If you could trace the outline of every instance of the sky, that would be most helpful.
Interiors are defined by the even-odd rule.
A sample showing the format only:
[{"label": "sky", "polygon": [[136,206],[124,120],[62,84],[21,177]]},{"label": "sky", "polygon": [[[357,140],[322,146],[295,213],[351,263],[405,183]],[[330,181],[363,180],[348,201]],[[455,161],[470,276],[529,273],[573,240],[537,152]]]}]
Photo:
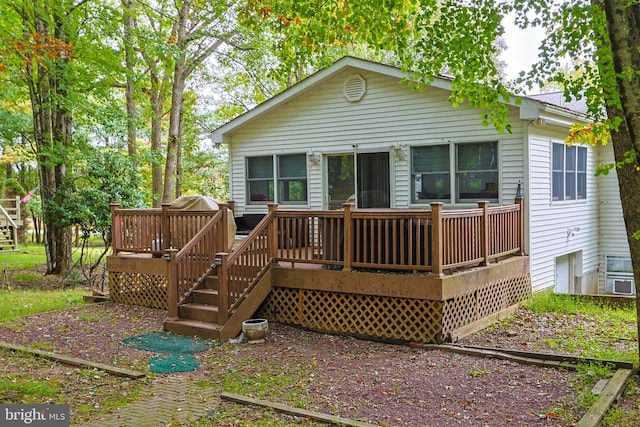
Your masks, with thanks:
[{"label": "sky", "polygon": [[540,28],[522,30],[516,27],[513,23],[513,19],[507,16],[503,23],[505,30],[505,40],[507,45],[507,49],[500,57],[507,65],[506,71],[508,79],[513,79],[517,77],[520,71],[528,71],[530,67],[537,59],[537,49],[544,35],[544,30]]}]

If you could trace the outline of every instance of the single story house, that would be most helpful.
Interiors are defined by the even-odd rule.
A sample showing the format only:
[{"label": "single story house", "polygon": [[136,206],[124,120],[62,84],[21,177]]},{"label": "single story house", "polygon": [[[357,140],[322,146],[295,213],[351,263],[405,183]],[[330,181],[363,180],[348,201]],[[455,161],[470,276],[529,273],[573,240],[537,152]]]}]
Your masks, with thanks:
[{"label": "single story house", "polygon": [[611,293],[630,294],[635,292],[616,175],[595,177],[596,165],[613,160],[612,146],[596,147],[564,144],[571,124],[586,122],[585,111],[579,104],[565,103],[559,93],[522,97],[520,103],[508,104],[511,133],[499,133],[492,127],[483,126],[480,111],[464,105],[454,108],[448,101],[451,91],[451,80],[439,77],[420,91],[405,82],[409,76],[397,68],[352,57],[345,57],[213,131],[213,143],[228,144],[230,163],[230,191],[237,217],[250,218],[267,214],[269,203],[277,203],[281,209],[329,210],[342,208],[344,203],[353,201],[358,209],[428,209],[433,202],[444,202],[444,210],[475,207],[478,200],[488,200],[491,206],[510,204],[520,193],[525,197],[524,226],[524,253],[529,256],[533,292],[549,288],[562,293]]}]

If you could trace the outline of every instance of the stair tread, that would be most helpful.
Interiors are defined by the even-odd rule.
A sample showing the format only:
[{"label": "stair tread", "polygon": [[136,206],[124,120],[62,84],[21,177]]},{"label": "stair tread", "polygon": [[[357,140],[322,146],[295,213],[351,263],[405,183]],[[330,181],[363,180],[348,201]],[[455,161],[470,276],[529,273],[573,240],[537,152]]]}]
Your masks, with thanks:
[{"label": "stair tread", "polygon": [[200,288],[195,290],[191,293],[196,293],[213,294],[218,294],[218,290],[216,289]]},{"label": "stair tread", "polygon": [[185,303],[181,304],[181,306],[186,307],[202,309],[203,310],[218,311],[218,307],[214,305],[209,304],[199,303],[187,302],[189,303]]},{"label": "stair tread", "polygon": [[221,329],[221,326],[215,323],[201,321],[189,319],[176,319],[172,320],[166,320],[165,323],[170,324],[183,325],[192,327],[205,329],[212,330],[217,330]]}]

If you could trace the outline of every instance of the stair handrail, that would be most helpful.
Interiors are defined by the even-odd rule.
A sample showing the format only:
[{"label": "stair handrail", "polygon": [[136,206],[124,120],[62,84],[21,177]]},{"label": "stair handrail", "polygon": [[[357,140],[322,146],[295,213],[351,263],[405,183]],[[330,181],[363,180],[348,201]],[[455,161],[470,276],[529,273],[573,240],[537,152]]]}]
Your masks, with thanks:
[{"label": "stair handrail", "polygon": [[[228,249],[228,234],[227,223],[229,216],[226,204],[220,204],[218,213],[212,217],[197,234],[179,250],[171,249],[165,251],[164,258],[168,261],[167,290],[167,296],[168,318],[178,318],[178,308],[205,278],[216,269],[215,258],[217,253]],[[188,268],[179,268],[184,264],[183,261],[188,261],[192,265],[196,262],[207,266],[205,270],[191,269],[198,273],[188,274]],[[201,248],[199,252],[192,252],[197,248]],[[189,255],[193,255],[193,259],[188,259]]]},{"label": "stair handrail", "polygon": [[2,205],[0,205],[0,213],[7,219],[9,223],[14,229],[15,231],[18,227],[17,225],[14,221]]},{"label": "stair handrail", "polygon": [[13,242],[13,249],[15,250],[17,249],[18,239],[17,230],[18,226],[17,225],[10,216],[1,204],[0,207],[0,211],[4,217],[8,220],[9,224],[12,226]]},{"label": "stair handrail", "polygon": [[[269,212],[256,226],[236,249],[231,253],[218,253],[215,261],[218,265],[219,301],[218,307],[219,323],[223,325],[231,317],[245,297],[262,277],[274,258],[274,247],[276,240],[272,235],[278,231],[273,228],[278,225],[274,219],[277,204],[269,205]],[[251,279],[244,281],[237,275],[230,275],[229,271],[239,265],[242,258],[262,261],[251,268],[258,270],[255,274],[250,275]],[[250,251],[254,251],[253,257],[248,257]],[[261,243],[263,247],[259,247]]]}]

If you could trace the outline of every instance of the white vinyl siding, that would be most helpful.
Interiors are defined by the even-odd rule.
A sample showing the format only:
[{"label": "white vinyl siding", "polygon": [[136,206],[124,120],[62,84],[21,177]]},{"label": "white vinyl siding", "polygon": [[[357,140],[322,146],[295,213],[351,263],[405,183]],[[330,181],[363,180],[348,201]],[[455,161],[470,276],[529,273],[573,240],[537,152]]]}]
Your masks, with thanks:
[{"label": "white vinyl siding", "polygon": [[594,175],[597,160],[592,147],[586,147],[586,192],[586,199],[567,203],[552,202],[553,147],[563,143],[565,136],[560,129],[555,133],[535,127],[530,127],[531,136],[529,140],[530,180],[527,195],[529,218],[530,244],[530,265],[533,291],[555,287],[556,258],[571,254],[580,253],[580,261],[581,271],[573,271],[577,278],[596,273],[598,261],[597,243],[598,239],[598,219],[597,188]]},{"label": "white vinyl siding", "polygon": [[[329,154],[373,152],[389,152],[391,161],[391,208],[427,207],[423,204],[412,205],[411,200],[411,148],[444,141],[456,144],[489,141],[498,141],[498,169],[502,181],[498,185],[498,203],[513,203],[518,180],[523,180],[522,128],[517,109],[513,107],[509,119],[513,126],[512,134],[498,134],[494,128],[483,126],[479,110],[462,107],[453,109],[447,100],[449,92],[429,86],[422,92],[411,89],[408,84],[400,84],[396,78],[358,70],[367,82],[367,93],[361,101],[353,103],[346,100],[342,94],[344,79],[354,71],[345,70],[311,89],[237,129],[229,138],[232,176],[231,193],[239,212],[245,209],[256,210],[257,206],[244,206],[246,186],[245,182],[244,159],[249,156],[274,155],[296,151],[300,152]],[[308,165],[308,206],[312,209],[323,209],[326,195],[323,185],[324,158],[319,166]],[[460,205],[474,205],[476,202],[466,201]]]},{"label": "white vinyl siding", "polygon": [[[600,229],[599,232],[599,266],[598,286],[601,293],[605,291],[604,275],[606,268],[605,259],[607,255],[616,256],[629,256],[629,249],[619,192],[617,175],[615,168],[606,175],[601,175],[596,178],[599,194],[599,206],[598,204]],[[599,162],[605,164],[609,164],[614,162],[613,148],[609,143],[607,146],[599,147]]]}]

